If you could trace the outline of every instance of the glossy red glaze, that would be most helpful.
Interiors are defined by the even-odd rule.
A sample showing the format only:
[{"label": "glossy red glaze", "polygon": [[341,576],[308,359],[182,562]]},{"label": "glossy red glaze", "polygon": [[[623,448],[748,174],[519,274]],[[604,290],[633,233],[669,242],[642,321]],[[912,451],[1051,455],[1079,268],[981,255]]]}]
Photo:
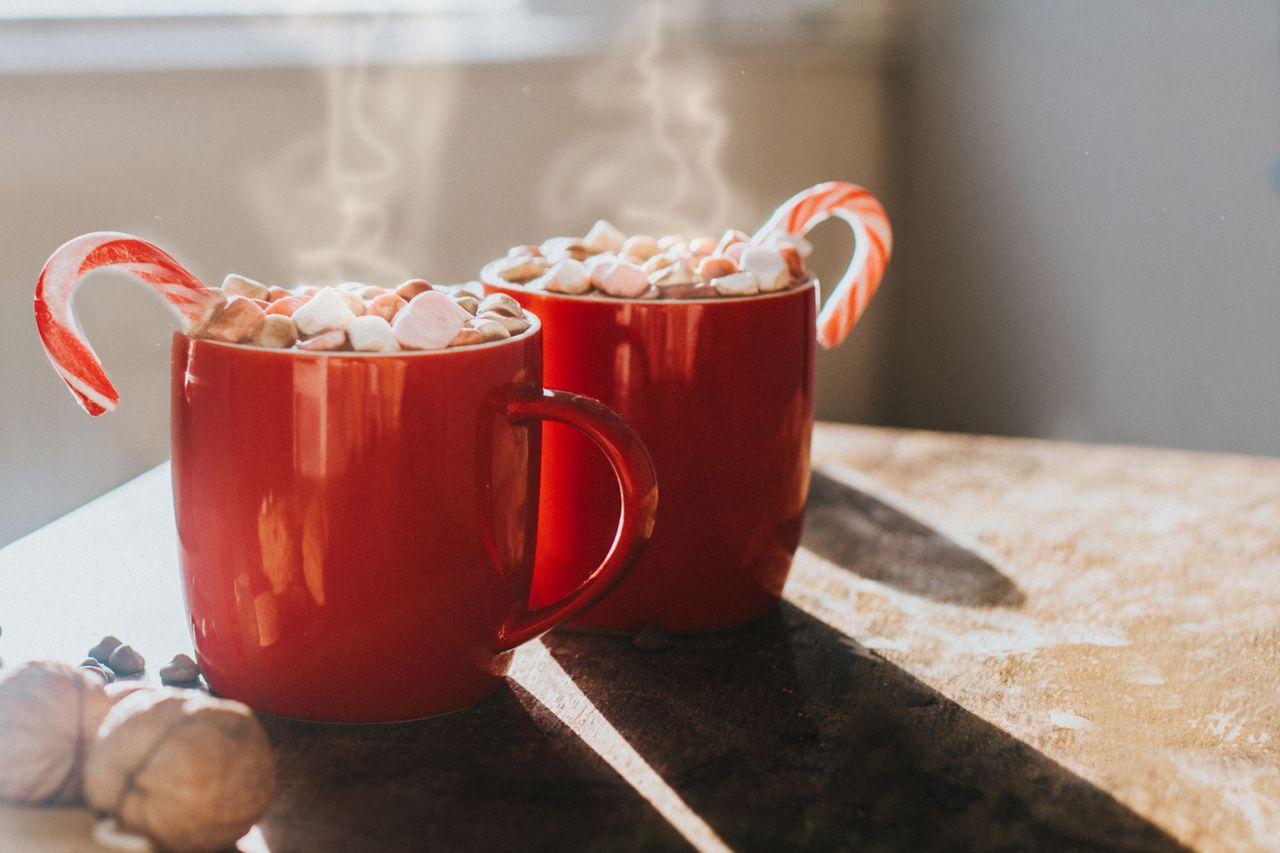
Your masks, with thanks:
[{"label": "glossy red glaze", "polygon": [[[274,715],[325,721],[374,722],[424,717],[465,707],[496,689],[509,664],[510,650],[590,605],[620,580],[650,533],[657,496],[652,463],[636,436],[618,417],[594,401],[541,388],[541,332],[496,343],[434,352],[389,355],[313,354],[230,345],[174,335],[172,371],[172,425],[174,500],[187,605],[199,663],[213,691]],[[607,519],[610,554],[584,584],[543,608],[528,607],[534,560],[541,418],[568,422],[605,450],[600,462],[615,467],[614,508],[622,494],[623,514]]]},{"label": "glossy red glaze", "polygon": [[[779,598],[802,532],[814,406],[816,283],[779,293],[750,298],[655,301],[566,296],[509,286],[488,269],[481,275],[487,290],[510,294],[542,319],[546,338],[545,369],[547,383],[597,398],[621,414],[643,439],[655,462],[663,495],[653,538],[635,568],[613,593],[574,621],[582,627],[631,631],[651,623],[672,631],[716,630],[741,624],[766,614]],[[533,586],[534,601],[555,599],[581,581],[581,566],[605,552],[607,523],[619,506],[609,471],[578,435],[551,425],[544,432],[538,573]]]}]

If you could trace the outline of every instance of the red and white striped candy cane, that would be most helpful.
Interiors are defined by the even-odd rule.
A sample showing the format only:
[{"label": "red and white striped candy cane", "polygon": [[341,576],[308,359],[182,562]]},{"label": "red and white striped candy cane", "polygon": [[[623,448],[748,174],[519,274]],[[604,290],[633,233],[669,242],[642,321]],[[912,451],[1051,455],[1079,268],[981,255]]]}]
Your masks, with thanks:
[{"label": "red and white striped candy cane", "polygon": [[863,187],[844,182],[826,182],[800,192],[778,208],[751,240],[761,244],[775,230],[802,236],[818,224],[833,216],[845,220],[854,232],[855,240],[854,253],[848,268],[827,299],[817,319],[818,342],[828,349],[838,346],[855,326],[879,286],[891,254],[892,234],[887,216],[881,204]]},{"label": "red and white striped candy cane", "polygon": [[84,275],[96,269],[120,268],[152,287],[176,308],[188,329],[202,318],[213,295],[209,289],[167,253],[150,243],[127,234],[112,232],[95,232],[74,238],[57,249],[44,265],[35,288],[35,320],[47,356],[55,369],[84,409],[95,416],[114,409],[119,399],[118,393],[106,374],[100,361],[83,334],[71,308],[72,295]]}]

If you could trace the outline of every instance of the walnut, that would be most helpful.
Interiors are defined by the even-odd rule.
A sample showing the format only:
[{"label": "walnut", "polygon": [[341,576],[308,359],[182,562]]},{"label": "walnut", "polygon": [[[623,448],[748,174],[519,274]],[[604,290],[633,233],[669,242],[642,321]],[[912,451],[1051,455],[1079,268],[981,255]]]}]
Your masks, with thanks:
[{"label": "walnut", "polygon": [[81,773],[88,745],[111,706],[100,678],[64,663],[48,661],[29,661],[0,674],[0,798],[30,803],[64,804],[79,802]]},{"label": "walnut", "polygon": [[114,814],[122,828],[146,835],[163,848],[175,851],[213,851],[235,843],[265,811],[274,792],[275,772],[271,747],[261,726],[246,706],[191,690],[144,689],[120,698],[104,719],[85,760],[84,789],[87,801],[96,810]]}]

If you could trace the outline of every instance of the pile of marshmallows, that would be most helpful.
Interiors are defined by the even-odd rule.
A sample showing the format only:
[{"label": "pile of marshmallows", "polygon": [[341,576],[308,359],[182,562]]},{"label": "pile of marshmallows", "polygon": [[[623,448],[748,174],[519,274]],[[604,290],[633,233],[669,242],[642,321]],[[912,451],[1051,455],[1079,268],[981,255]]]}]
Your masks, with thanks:
[{"label": "pile of marshmallows", "polygon": [[501,340],[526,331],[532,325],[517,302],[505,294],[484,295],[479,283],[436,287],[421,279],[411,279],[392,289],[351,282],[332,287],[304,286],[292,289],[267,286],[234,273],[226,277],[221,288],[213,288],[210,308],[190,331],[191,336],[224,342],[309,351],[385,352],[403,350],[433,350]]},{"label": "pile of marshmallows", "polygon": [[628,236],[606,220],[598,220],[584,238],[554,237],[537,246],[516,246],[491,268],[506,282],[534,289],[573,295],[601,294],[618,298],[687,299],[754,295],[782,290],[809,280],[804,264],[813,247],[802,237],[776,230],[757,243],[742,231],[730,230],[719,239],[704,237],[687,240],[677,234],[656,238],[646,235]]}]

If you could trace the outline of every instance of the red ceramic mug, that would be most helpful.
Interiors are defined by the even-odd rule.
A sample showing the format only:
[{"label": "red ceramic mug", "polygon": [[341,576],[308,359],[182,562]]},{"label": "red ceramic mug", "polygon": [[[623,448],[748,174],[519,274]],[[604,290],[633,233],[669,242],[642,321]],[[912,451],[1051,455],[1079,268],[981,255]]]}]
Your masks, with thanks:
[{"label": "red ceramic mug", "polygon": [[[662,301],[571,296],[509,285],[500,278],[495,261],[481,273],[487,291],[507,293],[543,320],[546,339],[546,381],[601,400],[619,413],[642,438],[653,457],[663,487],[654,537],[634,569],[612,594],[574,621],[584,628],[632,631],[651,623],[676,633],[733,627],[766,614],[778,601],[801,536],[809,473],[809,448],[814,415],[815,327],[818,303],[817,282],[757,297]],[[542,503],[539,519],[539,572],[533,583],[534,601],[553,601],[582,582],[581,566],[608,549],[606,522],[619,508],[608,470],[575,433],[549,424],[543,436]]]},{"label": "red ceramic mug", "polygon": [[[213,691],[274,715],[322,721],[373,722],[420,718],[466,707],[498,687],[514,648],[584,610],[621,580],[652,529],[657,493],[653,464],[637,436],[619,417],[594,400],[542,388],[542,331],[536,322],[531,331],[501,342],[429,352],[385,354],[331,354],[251,348],[174,335],[172,364],[172,433],[174,500],[188,613],[201,668]],[[565,594],[530,605],[539,495],[540,421],[560,421],[595,448],[612,487],[612,511],[593,515],[607,525],[602,547],[576,575],[580,583],[557,585]]]}]

